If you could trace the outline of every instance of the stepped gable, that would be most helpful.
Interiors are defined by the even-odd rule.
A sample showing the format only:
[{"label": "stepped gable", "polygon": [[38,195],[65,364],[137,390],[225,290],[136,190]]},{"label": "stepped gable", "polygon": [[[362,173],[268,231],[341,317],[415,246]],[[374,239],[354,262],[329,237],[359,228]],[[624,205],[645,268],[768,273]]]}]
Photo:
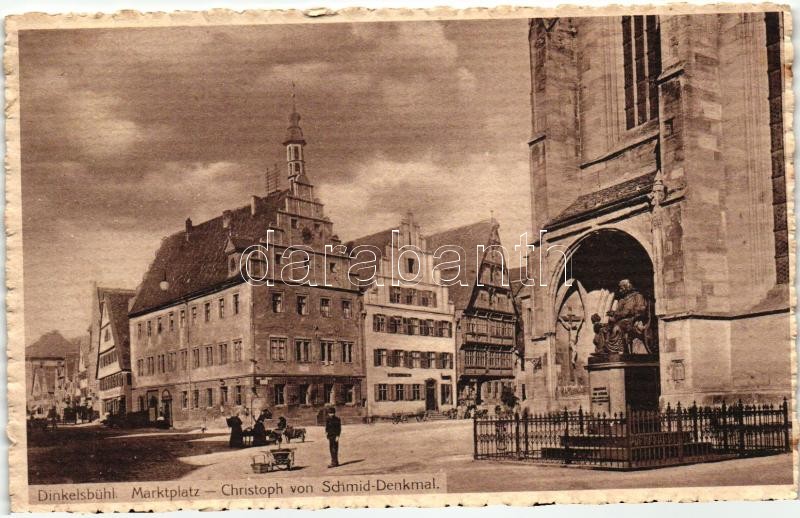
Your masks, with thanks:
[{"label": "stepped gable", "polygon": [[[194,226],[187,219],[186,230],[178,232],[163,239],[154,259],[144,276],[130,309],[130,315],[136,315],[160,307],[189,295],[211,289],[236,276],[230,276],[227,267],[225,248],[230,236],[235,238],[238,248],[246,243],[257,244],[259,238],[265,235],[269,227],[276,224],[278,211],[284,209],[287,190],[272,192],[265,197],[254,196],[252,204],[239,208]],[[160,285],[165,279],[169,286],[163,291]],[[228,226],[223,220],[229,216]]]}]

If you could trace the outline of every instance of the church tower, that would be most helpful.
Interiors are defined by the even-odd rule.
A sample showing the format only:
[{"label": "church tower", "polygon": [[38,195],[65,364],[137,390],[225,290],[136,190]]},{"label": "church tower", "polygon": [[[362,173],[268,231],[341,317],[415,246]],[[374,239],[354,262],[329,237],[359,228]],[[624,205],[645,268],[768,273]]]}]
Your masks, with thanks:
[{"label": "church tower", "polygon": [[305,174],[304,153],[304,148],[306,141],[303,135],[299,122],[301,117],[297,111],[294,90],[292,93],[292,112],[289,118],[290,125],[287,129],[286,137],[283,144],[286,148],[287,155],[288,177],[292,184]]},{"label": "church tower", "polygon": [[297,111],[294,90],[292,93],[292,112],[289,117],[289,125],[286,136],[283,144],[286,148],[289,186],[291,194],[296,197],[310,201],[313,201],[313,187],[306,174],[304,156],[304,148],[306,141],[303,135],[299,122],[301,117]]}]

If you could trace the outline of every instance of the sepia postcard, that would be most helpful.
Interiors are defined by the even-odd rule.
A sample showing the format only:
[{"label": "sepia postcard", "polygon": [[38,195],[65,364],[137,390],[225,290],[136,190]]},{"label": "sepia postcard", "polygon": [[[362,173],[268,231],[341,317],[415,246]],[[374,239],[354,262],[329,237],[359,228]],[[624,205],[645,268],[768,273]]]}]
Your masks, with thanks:
[{"label": "sepia postcard", "polygon": [[795,325],[795,255],[791,11],[784,5],[663,6],[659,7],[273,11],[23,15],[6,18],[6,218],[8,287],[10,487],[13,511],[164,511],[186,509],[367,507],[797,498],[798,484]]}]

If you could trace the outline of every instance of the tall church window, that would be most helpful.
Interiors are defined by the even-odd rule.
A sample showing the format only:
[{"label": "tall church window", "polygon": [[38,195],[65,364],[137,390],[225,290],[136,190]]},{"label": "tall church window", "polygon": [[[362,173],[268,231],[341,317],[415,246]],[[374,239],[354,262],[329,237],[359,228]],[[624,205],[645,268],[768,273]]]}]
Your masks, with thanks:
[{"label": "tall church window", "polygon": [[771,154],[771,173],[773,196],[773,229],[775,246],[776,284],[787,284],[789,280],[788,231],[786,202],[785,169],[785,164],[783,140],[783,108],[782,95],[783,91],[781,51],[782,29],[781,12],[767,12],[765,17],[766,42],[768,83],[768,96],[770,120]]},{"label": "tall church window", "polygon": [[625,111],[626,127],[629,129],[658,117],[658,94],[656,81],[661,71],[660,30],[660,23],[657,16],[622,16],[622,30],[624,69]]}]

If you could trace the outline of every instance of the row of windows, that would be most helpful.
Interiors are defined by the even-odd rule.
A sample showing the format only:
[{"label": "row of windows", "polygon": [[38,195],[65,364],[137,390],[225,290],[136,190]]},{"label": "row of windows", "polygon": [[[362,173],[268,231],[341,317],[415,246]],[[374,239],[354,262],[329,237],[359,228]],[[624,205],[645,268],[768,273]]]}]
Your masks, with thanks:
[{"label": "row of windows", "polygon": [[389,316],[378,314],[373,315],[373,332],[385,332],[395,334],[417,335],[424,336],[447,337],[452,337],[452,323],[447,321],[435,321],[431,319],[426,319],[408,318],[397,316]]},{"label": "row of windows", "polygon": [[464,366],[475,368],[501,368],[508,369],[513,367],[513,356],[511,351],[493,351],[466,349],[464,352]]},{"label": "row of windows", "polygon": [[[309,315],[309,295],[297,295],[295,299],[295,310],[298,315]],[[271,296],[272,313],[282,313],[285,311],[284,302],[284,294],[280,292],[273,292]],[[319,299],[319,315],[328,318],[333,316],[333,304],[330,298],[323,297]],[[340,316],[345,319],[352,319],[352,301],[348,299],[344,299],[340,301]]]},{"label": "row of windows", "polygon": [[[215,390],[212,388],[206,388],[203,392],[204,398],[201,403],[200,397],[201,391],[198,389],[191,391],[191,408],[198,409],[202,406],[207,407],[211,407],[218,403],[220,405],[227,405],[230,401],[230,387],[224,386],[219,388],[218,400],[215,400]],[[243,405],[243,387],[239,385],[232,386],[232,400],[234,405]],[[189,391],[183,391],[181,394],[181,408],[185,409],[189,408]]]},{"label": "row of windows", "polygon": [[118,357],[116,349],[109,352],[101,354],[99,360],[99,367],[101,368],[117,363]]},{"label": "row of windows", "polygon": [[99,390],[109,390],[113,388],[118,387],[124,386],[126,378],[130,384],[129,373],[125,373],[119,372],[103,378],[99,380]]},{"label": "row of windows", "polygon": [[286,405],[292,405],[351,404],[355,403],[355,386],[351,384],[336,385],[332,384],[312,385],[314,384],[274,384],[272,394],[272,403],[277,406]]},{"label": "row of windows", "polygon": [[[278,406],[288,405],[337,404],[351,404],[356,402],[355,386],[351,384],[336,385],[332,384],[315,385],[309,384],[275,384],[272,388],[271,400],[273,405]],[[243,405],[243,389],[241,385],[235,385],[230,392],[231,387],[225,386],[215,389],[210,387],[203,390],[183,391],[181,395],[181,407],[185,409],[189,408],[191,395],[191,408],[212,407],[219,405],[223,406],[231,403],[231,396],[233,405]]]},{"label": "row of windows", "polygon": [[497,337],[512,338],[515,336],[515,327],[513,323],[475,318],[469,319],[465,322],[465,328],[468,333],[476,335]]},{"label": "row of windows", "polygon": [[[147,320],[144,324],[144,328],[142,322],[137,323],[137,339],[141,339],[144,332],[149,337],[153,335],[154,330],[157,335],[167,332],[175,332],[176,328],[175,312],[169,312],[166,317],[161,316],[157,317],[153,320]],[[216,302],[216,312],[217,318],[222,319],[226,317],[226,297],[221,297]],[[214,311],[214,307],[211,301],[203,303],[203,316],[204,322],[211,322]],[[231,311],[233,315],[239,314],[241,308],[240,303],[239,294],[233,294],[231,300]],[[186,323],[186,309],[181,309],[178,313],[178,324],[179,328],[183,328]],[[198,306],[195,305],[190,308],[190,321],[191,325],[195,325],[197,321],[198,311]]]},{"label": "row of windows", "polygon": [[453,368],[453,354],[448,352],[436,353],[438,352],[426,352],[398,350],[374,349],[374,366],[378,367],[382,366],[393,367],[448,369]]},{"label": "row of windows", "polygon": [[[242,340],[236,340],[232,342],[233,348],[233,357],[230,356],[228,343],[192,348],[192,368],[196,369],[202,366],[224,365],[232,361],[236,363],[243,361]],[[165,373],[188,369],[189,359],[188,348],[139,359],[137,361],[137,372],[139,376]]]},{"label": "row of windows", "polygon": [[[421,401],[426,399],[427,395],[422,384],[374,384],[375,394],[375,400],[379,402],[394,401]],[[440,387],[440,404],[445,405],[452,404],[452,384],[442,384]],[[433,396],[435,399],[435,391]]]},{"label": "row of windows", "polygon": [[437,297],[435,291],[423,290],[419,290],[414,288],[390,287],[390,302],[396,304],[414,305],[428,307],[437,307]]},{"label": "row of windows", "polygon": [[[339,362],[348,364],[354,362],[355,350],[353,342],[347,341],[319,340],[316,347],[312,347],[312,341],[308,339],[295,339],[291,356],[297,363],[307,363],[318,362],[324,365],[330,365]],[[270,358],[274,361],[286,361],[290,357],[288,349],[288,339],[280,337],[270,338]]]},{"label": "row of windows", "polygon": [[500,308],[509,308],[510,296],[504,293],[499,293],[495,288],[488,288],[480,291],[478,297],[479,301],[487,304],[490,306]]}]

